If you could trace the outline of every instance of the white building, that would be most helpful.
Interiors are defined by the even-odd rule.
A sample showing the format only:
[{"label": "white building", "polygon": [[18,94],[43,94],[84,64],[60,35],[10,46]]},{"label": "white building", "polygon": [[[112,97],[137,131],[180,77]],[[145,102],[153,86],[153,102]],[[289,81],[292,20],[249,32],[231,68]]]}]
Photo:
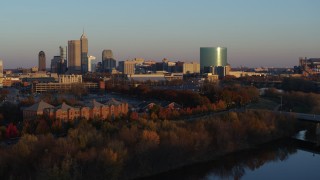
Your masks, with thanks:
[{"label": "white building", "polygon": [[68,84],[73,83],[82,83],[82,75],[59,75],[58,80],[59,83],[64,83]]},{"label": "white building", "polygon": [[88,71],[91,72],[95,72],[95,68],[96,66],[95,62],[92,62],[96,60],[96,57],[94,56],[88,56]]}]

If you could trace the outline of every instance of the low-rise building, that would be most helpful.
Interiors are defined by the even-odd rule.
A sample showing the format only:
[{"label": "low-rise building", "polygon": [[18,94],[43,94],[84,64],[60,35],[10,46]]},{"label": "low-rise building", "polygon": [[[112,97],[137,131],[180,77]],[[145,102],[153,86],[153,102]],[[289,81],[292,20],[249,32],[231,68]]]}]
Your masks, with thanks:
[{"label": "low-rise building", "polygon": [[35,118],[35,117],[43,115],[44,110],[49,108],[53,108],[55,107],[43,101],[41,101],[37,103],[32,105],[33,106],[28,107],[24,109],[23,110],[23,119],[25,120],[29,120]]},{"label": "low-rise building", "polygon": [[73,87],[77,86],[78,85],[85,87],[87,89],[95,90],[99,88],[98,83],[88,82],[86,83],[39,83],[35,84],[35,92],[39,93],[48,92],[61,92],[69,90]]},{"label": "low-rise building", "polygon": [[45,116],[52,119],[58,119],[64,121],[70,121],[76,119],[99,119],[104,120],[108,118],[113,118],[118,117],[122,115],[126,115],[128,112],[128,105],[126,102],[122,102],[112,99],[103,104],[98,102],[94,100],[84,103],[86,105],[82,106],[74,107],[66,104],[65,102],[60,105],[55,107],[49,104],[42,101],[31,106],[27,108],[23,109],[23,116],[24,120],[30,120],[34,119],[38,116],[44,115]]}]

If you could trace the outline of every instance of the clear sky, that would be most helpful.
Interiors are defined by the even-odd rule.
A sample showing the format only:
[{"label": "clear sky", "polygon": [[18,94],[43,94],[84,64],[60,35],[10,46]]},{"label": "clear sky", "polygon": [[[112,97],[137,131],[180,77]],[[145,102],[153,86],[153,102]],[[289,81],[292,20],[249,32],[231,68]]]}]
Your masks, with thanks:
[{"label": "clear sky", "polygon": [[258,67],[262,66],[275,67],[290,67],[298,64],[298,57],[320,57],[320,0],[314,0],[115,0],[111,1],[107,0],[2,0],[0,4],[0,59],[3,59],[5,68],[30,67],[38,65],[37,57],[40,50],[46,51],[48,68],[52,57],[59,54],[59,45],[67,46],[67,40],[79,39],[84,28],[89,41],[89,55],[95,55],[100,62],[102,49],[112,49],[116,60],[125,60],[129,58],[140,57],[159,61],[165,58],[174,61],[199,61],[199,47],[222,46],[228,48],[228,62],[234,67],[241,66]]}]

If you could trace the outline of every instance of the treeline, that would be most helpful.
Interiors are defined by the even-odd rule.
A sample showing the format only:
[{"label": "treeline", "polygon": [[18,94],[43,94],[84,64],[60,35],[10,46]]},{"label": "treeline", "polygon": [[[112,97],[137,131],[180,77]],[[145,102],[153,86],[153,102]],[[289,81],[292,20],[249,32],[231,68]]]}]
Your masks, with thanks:
[{"label": "treeline", "polygon": [[220,101],[224,101],[227,107],[231,107],[240,106],[251,102],[258,101],[259,97],[259,90],[252,86],[230,85],[222,87],[216,84],[205,82],[200,88],[200,93],[188,90],[175,90],[159,89],[151,88],[146,85],[140,85],[136,87],[129,86],[123,85],[118,85],[114,87],[109,87],[107,90],[129,95],[138,97],[142,99],[155,99],[159,100],[172,101],[184,106],[185,107],[194,107],[206,105],[210,105],[212,103],[216,103]]},{"label": "treeline", "polygon": [[284,78],[282,82],[282,89],[285,91],[300,91],[308,93],[310,92],[317,93],[318,91],[318,90],[316,82],[309,80],[301,78]]},{"label": "treeline", "polygon": [[242,86],[238,84],[236,84],[220,86],[218,84],[208,83],[210,82],[205,82],[200,89],[200,92],[206,96],[207,97],[208,97],[211,102],[216,102],[220,100],[224,101],[226,103],[227,107],[237,106],[241,106],[252,102],[258,101],[259,97],[259,91],[256,87],[250,86]]},{"label": "treeline", "polygon": [[280,92],[275,89],[271,88],[267,90],[266,89],[264,97],[265,96],[274,99],[280,103],[282,97],[282,107],[284,111],[295,111],[303,113],[314,113],[319,114],[320,112],[320,96],[319,94],[311,93],[307,93],[295,91],[287,92]]},{"label": "treeline", "polygon": [[135,121],[118,120],[114,121],[78,121],[71,124],[66,137],[56,137],[47,131],[36,131],[33,135],[22,131],[22,137],[18,143],[8,147],[1,147],[0,152],[0,176],[4,179],[129,179],[146,176],[196,162],[211,159],[223,154],[269,141],[279,137],[290,136],[295,132],[295,123],[292,117],[278,115],[263,111],[250,111],[241,113],[231,112],[211,117],[205,117],[196,121],[188,122],[184,121],[148,120],[140,117]]},{"label": "treeline", "polygon": [[144,85],[140,85],[136,87],[123,85],[119,85],[112,88],[111,87],[106,90],[110,90],[124,94],[138,97],[142,99],[153,99],[169,101],[173,101],[186,107],[194,107],[203,105],[210,104],[210,100],[205,96],[201,96],[199,93],[188,90],[173,90],[155,89],[148,87],[150,86]]}]

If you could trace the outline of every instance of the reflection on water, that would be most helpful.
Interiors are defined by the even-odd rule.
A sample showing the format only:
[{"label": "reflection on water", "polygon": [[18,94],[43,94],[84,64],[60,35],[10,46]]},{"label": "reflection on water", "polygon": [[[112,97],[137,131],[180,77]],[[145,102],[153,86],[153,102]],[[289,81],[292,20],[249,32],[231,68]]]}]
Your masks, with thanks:
[{"label": "reflection on water", "polygon": [[319,170],[308,172],[314,168],[319,168],[320,162],[320,155],[309,152],[306,150],[298,150],[298,145],[291,139],[289,139],[264,145],[256,149],[239,152],[225,156],[213,161],[190,166],[151,177],[149,179],[225,179],[289,179],[296,179],[302,174],[301,178],[308,177],[307,179],[320,179],[320,174]]},{"label": "reflection on water", "polygon": [[268,162],[275,162],[287,160],[290,154],[296,153],[296,149],[289,146],[285,147],[280,147],[276,148],[268,147],[266,147],[252,151],[248,151],[226,156],[214,162],[212,168],[208,174],[203,179],[241,179],[245,175],[248,170],[253,171],[258,169]]}]

